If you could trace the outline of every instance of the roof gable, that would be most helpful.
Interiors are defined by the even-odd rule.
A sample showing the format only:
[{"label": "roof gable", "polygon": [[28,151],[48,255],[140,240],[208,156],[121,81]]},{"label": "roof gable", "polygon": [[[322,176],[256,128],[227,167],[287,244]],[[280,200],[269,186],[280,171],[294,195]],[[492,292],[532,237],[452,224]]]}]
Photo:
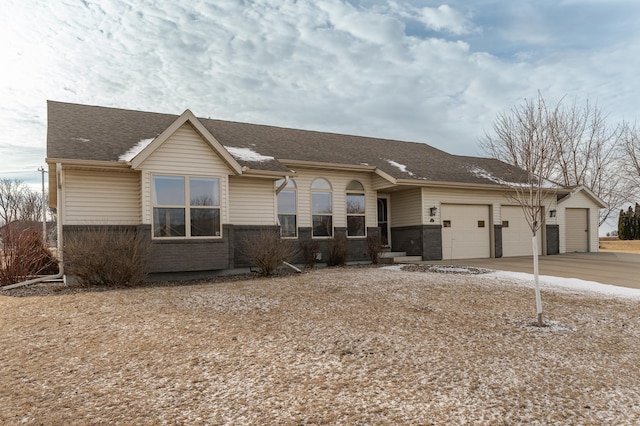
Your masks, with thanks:
[{"label": "roof gable", "polygon": [[570,192],[558,200],[559,204],[566,202],[577,195],[581,194],[585,196],[596,204],[600,208],[606,208],[607,204],[592,191],[584,185],[581,185],[576,187]]},{"label": "roof gable", "polygon": [[[132,168],[136,169],[155,151],[164,143],[179,129],[185,124],[189,123],[202,139],[220,157],[235,174],[242,174],[242,167],[231,155],[201,123],[193,114],[190,110],[186,110],[158,136],[152,140],[139,152],[135,154],[131,160],[131,164]],[[139,142],[144,142],[144,139]]]}]

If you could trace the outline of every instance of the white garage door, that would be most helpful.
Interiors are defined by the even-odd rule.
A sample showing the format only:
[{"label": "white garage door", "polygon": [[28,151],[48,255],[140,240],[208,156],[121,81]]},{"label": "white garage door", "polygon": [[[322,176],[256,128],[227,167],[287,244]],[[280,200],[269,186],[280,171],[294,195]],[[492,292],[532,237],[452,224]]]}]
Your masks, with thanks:
[{"label": "white garage door", "polygon": [[[527,221],[522,207],[518,206],[502,206],[501,210],[502,228],[502,251],[504,257],[513,256],[525,256],[533,254],[532,245],[532,233],[529,225]],[[538,250],[538,254],[542,254],[542,237],[541,239],[542,230],[538,230],[537,234]]]},{"label": "white garage door", "polygon": [[467,205],[458,205],[448,204],[441,207],[443,259],[455,259],[486,258],[490,257],[490,231],[489,210],[489,206]]},{"label": "white garage door", "polygon": [[589,248],[588,241],[589,232],[588,231],[588,209],[582,208],[568,208],[565,210],[566,244],[566,252],[587,252]]}]

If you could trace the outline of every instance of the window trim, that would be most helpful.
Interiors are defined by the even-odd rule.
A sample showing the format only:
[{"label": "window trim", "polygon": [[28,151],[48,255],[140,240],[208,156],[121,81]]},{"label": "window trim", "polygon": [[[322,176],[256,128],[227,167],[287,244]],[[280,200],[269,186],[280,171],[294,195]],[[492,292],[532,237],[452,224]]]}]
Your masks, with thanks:
[{"label": "window trim", "polygon": [[[163,241],[198,240],[220,239],[224,238],[223,232],[222,209],[223,200],[222,193],[223,191],[222,186],[224,181],[221,176],[192,175],[184,174],[157,173],[151,173],[150,177],[151,236],[153,240]],[[155,226],[154,213],[156,208],[166,208],[183,209],[185,217],[185,236],[155,236]],[[184,178],[184,205],[165,205],[155,204],[155,190],[154,177],[175,177]],[[218,210],[219,224],[219,235],[203,236],[191,236],[191,208],[195,209]],[[218,186],[218,205],[212,206],[192,206],[190,197],[191,181],[192,178],[197,179],[202,179],[217,180]]]},{"label": "window trim", "polygon": [[[311,182],[310,188],[311,196],[310,210],[311,216],[311,237],[319,239],[329,239],[334,237],[334,223],[333,219],[334,213],[334,206],[333,187],[328,179],[321,177],[315,177]],[[314,194],[329,194],[330,198],[331,210],[331,214],[314,214],[313,201]],[[328,235],[320,235],[318,236],[314,234],[315,227],[314,226],[314,217],[316,216],[329,217],[331,221],[330,234]],[[327,183],[329,187],[328,189],[320,188],[314,188],[314,183],[319,180],[323,180]]]},{"label": "window trim", "polygon": [[[347,230],[346,232],[347,238],[361,239],[367,237],[366,214],[366,191],[363,184],[359,181],[354,179],[347,183],[346,188],[348,188],[352,183],[356,183],[362,187],[362,190],[355,190],[345,189],[345,207]],[[348,199],[349,195],[357,195],[363,197],[363,203],[364,211],[361,213],[349,213],[348,208]],[[364,233],[363,235],[349,235],[349,217],[362,217],[364,221],[364,225],[363,229]]]}]

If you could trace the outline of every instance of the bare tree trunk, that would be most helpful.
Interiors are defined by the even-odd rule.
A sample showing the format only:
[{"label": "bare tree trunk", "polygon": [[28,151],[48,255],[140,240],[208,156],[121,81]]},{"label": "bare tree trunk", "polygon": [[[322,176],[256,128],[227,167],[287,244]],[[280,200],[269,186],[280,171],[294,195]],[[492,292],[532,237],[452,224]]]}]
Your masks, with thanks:
[{"label": "bare tree trunk", "polygon": [[533,256],[534,279],[535,287],[536,302],[537,316],[537,324],[539,327],[543,327],[542,307],[542,303],[540,290],[539,277],[538,248],[537,241],[537,237],[535,233],[534,233],[532,238]]}]

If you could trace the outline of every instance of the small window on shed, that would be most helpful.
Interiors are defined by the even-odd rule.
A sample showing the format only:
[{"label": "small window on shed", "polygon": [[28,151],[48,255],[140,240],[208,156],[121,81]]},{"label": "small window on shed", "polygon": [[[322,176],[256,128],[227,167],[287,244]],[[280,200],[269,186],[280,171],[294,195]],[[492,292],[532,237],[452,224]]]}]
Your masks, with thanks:
[{"label": "small window on shed", "polygon": [[449,220],[444,220],[443,223],[443,227],[447,228],[451,227],[451,221]]},{"label": "small window on shed", "polygon": [[485,226],[485,221],[483,220],[479,220],[478,223],[478,227],[480,228],[484,228]]},{"label": "small window on shed", "polygon": [[504,228],[508,228],[509,226],[509,221],[505,221],[507,220],[503,221],[502,222],[502,227]]}]

